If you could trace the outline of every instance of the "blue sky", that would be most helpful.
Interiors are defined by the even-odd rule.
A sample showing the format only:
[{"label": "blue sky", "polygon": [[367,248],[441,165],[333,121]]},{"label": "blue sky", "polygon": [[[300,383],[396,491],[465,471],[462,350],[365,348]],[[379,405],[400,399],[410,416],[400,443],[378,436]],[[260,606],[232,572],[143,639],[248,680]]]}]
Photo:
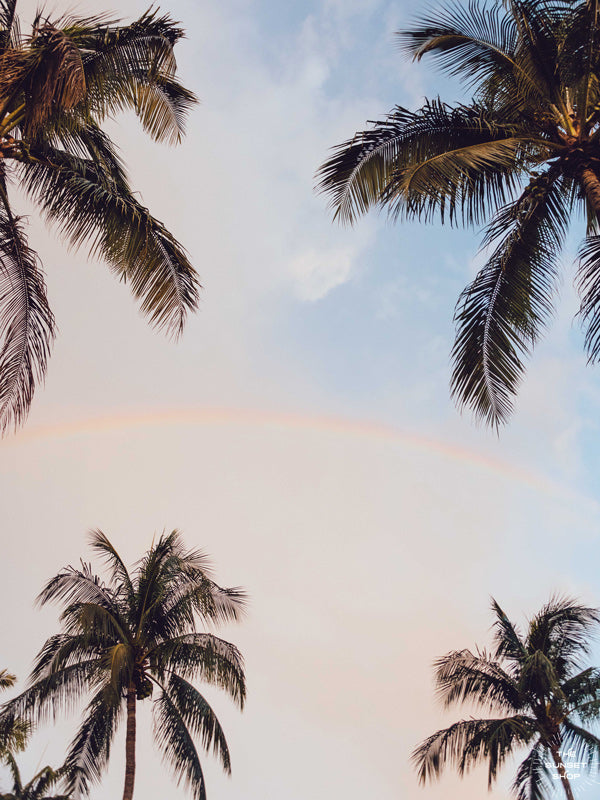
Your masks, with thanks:
[{"label": "blue sky", "polygon": [[[418,740],[449,721],[434,702],[430,664],[447,650],[487,643],[491,594],[517,619],[534,612],[554,590],[600,603],[597,566],[599,508],[597,503],[599,372],[585,365],[568,256],[557,318],[533,358],[510,425],[498,437],[457,413],[448,392],[454,303],[480,263],[477,232],[392,224],[374,213],[351,229],[332,225],[325,199],[313,193],[314,173],[331,147],[398,104],[414,106],[428,93],[454,100],[462,90],[424,65],[407,65],[396,51],[393,34],[414,12],[408,3],[377,0],[316,0],[312,2],[171,2],[165,5],[189,32],[178,57],[182,76],[202,101],[191,115],[187,140],[173,150],[146,142],[132,117],[110,123],[145,202],[187,247],[205,285],[201,307],[176,345],[149,330],[128,293],[103,266],[64,249],[23,201],[19,201],[47,273],[49,295],[60,330],[44,387],[38,390],[27,426],[3,442],[0,494],[8,522],[0,600],[15,613],[5,637],[5,665],[24,679],[36,649],[56,628],[56,612],[33,610],[33,599],[48,576],[88,555],[84,532],[99,525],[131,563],[149,546],[154,532],[179,526],[192,546],[204,546],[213,556],[221,583],[245,585],[253,599],[247,622],[225,633],[246,653],[250,703],[241,717],[218,694],[208,692],[230,738],[234,776],[227,780],[206,758],[209,798],[257,800],[373,796],[381,800],[481,796],[486,784],[481,774],[461,783],[450,774],[438,786],[419,788],[407,758]],[[161,770],[146,733],[141,732],[138,796],[185,797]],[[52,734],[42,728],[26,764],[61,760],[72,723],[65,722]],[[93,797],[107,800],[121,789],[119,741],[111,771]],[[117,14],[131,18],[145,10],[146,3],[124,0]],[[505,799],[510,770],[494,796]]]}]

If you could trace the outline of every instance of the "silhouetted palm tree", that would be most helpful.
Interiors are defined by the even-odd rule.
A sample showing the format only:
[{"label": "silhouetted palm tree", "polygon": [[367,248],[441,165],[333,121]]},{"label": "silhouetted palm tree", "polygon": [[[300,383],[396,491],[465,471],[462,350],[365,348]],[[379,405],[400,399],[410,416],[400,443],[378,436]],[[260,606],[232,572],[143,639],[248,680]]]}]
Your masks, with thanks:
[{"label": "silhouetted palm tree", "polygon": [[552,598],[529,623],[526,633],[520,632],[494,600],[492,606],[495,615],[493,652],[464,650],[451,652],[435,663],[438,695],[446,707],[459,703],[476,704],[484,711],[497,716],[462,720],[432,735],[417,748],[413,755],[421,782],[436,778],[447,764],[456,767],[461,775],[480,762],[488,762],[488,778],[490,787],[506,759],[525,747],[529,751],[519,768],[512,787],[519,800],[547,800],[554,781],[550,764],[554,766],[568,800],[574,800],[563,757],[566,751],[572,752],[585,769],[597,769],[600,752],[600,739],[584,726],[600,714],[600,670],[581,664],[589,652],[590,638],[600,619],[599,612],[568,599]]},{"label": "silhouetted palm tree", "polygon": [[63,631],[48,640],[36,660],[29,688],[9,704],[5,713],[35,719],[70,707],[80,698],[89,697],[83,722],[70,747],[66,762],[73,772],[68,788],[75,794],[89,791],[90,783],[99,779],[108,761],[114,733],[125,717],[126,727],[126,761],[123,800],[132,800],[135,775],[136,703],[152,699],[155,738],[165,760],[199,800],[206,798],[205,782],[194,739],[199,739],[205,750],[212,749],[226,771],[230,772],[230,758],[225,736],[211,707],[190,681],[196,678],[224,689],[242,709],[246,692],[242,658],[236,647],[210,633],[197,631],[197,621],[210,626],[239,619],[245,602],[242,590],[220,588],[210,577],[209,561],[199,550],[185,550],[179,532],[161,536],[130,573],[105,535],[98,530],[91,534],[92,547],[105,561],[109,580],[105,585],[86,563],[79,569],[68,567],[48,582],[38,598],[42,604],[55,600],[64,606],[61,616]]},{"label": "silhouetted palm tree", "polygon": [[[24,749],[30,729],[30,726],[23,720],[18,718],[12,717],[6,719],[0,716],[0,759],[5,757],[7,754]],[[10,673],[5,669],[0,669],[0,690],[11,688],[16,681],[16,676]]]},{"label": "silhouetted palm tree", "polygon": [[37,255],[29,246],[21,219],[13,212],[8,189],[14,182],[40,207],[42,214],[72,246],[89,245],[91,254],[105,259],[118,277],[128,284],[152,323],[177,335],[182,329],[187,312],[197,306],[199,284],[186,253],[160,221],[154,219],[131,190],[124,167],[112,140],[100,129],[105,120],[128,108],[137,114],[145,131],[156,141],[179,142],[188,110],[195,96],[177,82],[173,49],[184,33],[169,17],[150,10],[128,26],[98,16],[88,18],[66,17],[53,20],[38,14],[29,33],[22,34],[15,11],[17,0],[0,0],[0,432],[20,423],[28,412],[36,383],[44,376],[55,328]]},{"label": "silhouetted palm tree", "polygon": [[9,754],[3,758],[11,773],[13,786],[10,792],[0,792],[0,800],[70,800],[71,795],[63,793],[57,794],[48,794],[68,773],[69,769],[65,767],[54,770],[48,766],[41,768],[29,782],[24,784],[16,761],[13,755]]},{"label": "silhouetted palm tree", "polygon": [[578,283],[581,294],[581,318],[587,323],[586,346],[592,363],[600,358],[600,0],[506,0],[502,2],[471,0],[465,8],[454,4],[430,13],[416,26],[399,34],[404,50],[416,60],[430,55],[445,72],[458,77],[474,94],[471,102],[450,105],[439,99],[427,100],[417,112],[398,106],[384,119],[335,148],[335,153],[319,170],[320,188],[330,195],[336,219],[350,222],[373,206],[385,207],[394,218],[487,224],[482,244],[491,251],[487,262],[461,296],[456,309],[457,336],[453,351],[452,393],[459,404],[471,407],[476,416],[495,426],[507,419],[524,370],[523,359],[530,353],[552,313],[560,260],[570,220],[582,215],[587,219],[587,234],[582,244]]}]

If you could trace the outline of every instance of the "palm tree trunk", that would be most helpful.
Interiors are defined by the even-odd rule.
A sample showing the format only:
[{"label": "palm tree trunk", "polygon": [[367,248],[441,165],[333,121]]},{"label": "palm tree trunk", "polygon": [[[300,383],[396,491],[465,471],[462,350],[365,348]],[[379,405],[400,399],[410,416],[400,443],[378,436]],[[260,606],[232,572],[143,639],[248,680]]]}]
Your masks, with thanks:
[{"label": "palm tree trunk", "polygon": [[132,800],[134,787],[135,775],[135,755],[136,733],[136,692],[135,685],[131,684],[128,689],[127,694],[127,715],[126,738],[126,755],[125,780],[123,796],[123,800]]},{"label": "palm tree trunk", "polygon": [[589,167],[587,167],[581,171],[581,179],[586,196],[596,214],[597,219],[600,223],[600,180],[594,171]]},{"label": "palm tree trunk", "polygon": [[555,745],[550,747],[551,752],[567,798],[567,800],[574,800],[574,796],[566,773],[566,769],[561,756],[558,746]]}]

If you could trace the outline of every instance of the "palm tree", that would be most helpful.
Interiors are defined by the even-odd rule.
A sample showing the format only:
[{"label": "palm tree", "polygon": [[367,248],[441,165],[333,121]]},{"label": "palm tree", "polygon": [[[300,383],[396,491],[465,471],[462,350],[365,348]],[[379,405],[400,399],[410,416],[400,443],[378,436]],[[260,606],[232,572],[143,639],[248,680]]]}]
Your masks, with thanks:
[{"label": "palm tree", "polygon": [[5,707],[5,716],[17,715],[36,720],[70,707],[83,696],[89,698],[81,725],[72,742],[65,762],[73,772],[67,788],[76,795],[89,792],[90,784],[99,780],[108,762],[112,740],[124,716],[126,724],[124,800],[132,800],[135,774],[136,712],[138,702],[152,699],[155,740],[179,782],[183,780],[199,800],[206,798],[205,784],[194,737],[199,738],[205,750],[212,749],[227,773],[231,772],[230,757],[224,733],[210,705],[189,681],[197,678],[224,689],[242,709],[246,693],[242,657],[235,646],[207,632],[197,632],[197,619],[208,626],[238,620],[243,612],[245,594],[239,588],[221,588],[212,580],[207,556],[197,550],[185,550],[178,530],[161,537],[140,560],[132,574],[102,531],[91,533],[91,547],[104,559],[109,581],[104,584],[87,563],[79,569],[67,567],[47,583],[37,599],[42,605],[53,600],[62,604],[62,632],[48,639],[38,656],[31,675],[29,688]]},{"label": "palm tree", "polygon": [[478,706],[484,711],[498,716],[462,720],[430,736],[413,753],[421,783],[437,778],[446,764],[456,767],[461,775],[480,762],[488,761],[488,781],[490,788],[503,762],[520,748],[527,748],[529,752],[519,767],[512,788],[519,800],[546,800],[553,784],[559,777],[567,799],[574,800],[564,757],[565,753],[573,754],[582,767],[591,771],[597,768],[600,755],[600,740],[583,725],[597,718],[600,712],[600,670],[590,667],[582,668],[582,660],[589,652],[590,635],[600,620],[598,610],[580,605],[573,600],[553,597],[530,621],[525,633],[520,632],[494,600],[491,605],[495,616],[494,646],[491,652],[463,650],[452,652],[435,662],[437,693],[446,708],[460,702]]},{"label": "palm tree", "polygon": [[116,147],[100,127],[106,119],[127,108],[136,112],[144,129],[155,141],[178,142],[182,137],[188,109],[196,100],[192,93],[177,82],[173,49],[184,33],[169,16],[151,10],[127,26],[102,17],[49,19],[38,13],[28,34],[22,34],[16,12],[16,0],[0,0],[0,432],[21,423],[28,412],[36,383],[44,377],[56,325],[48,303],[44,279],[36,254],[29,246],[21,218],[13,211],[8,192],[12,182],[38,204],[44,217],[55,226],[70,245],[77,247],[87,243],[91,255],[102,257],[121,280],[126,281],[153,324],[177,336],[181,332],[187,312],[197,306],[199,283],[185,252],[161,222],[155,219],[134,195]]},{"label": "palm tree", "polygon": [[581,247],[577,282],[581,295],[580,317],[587,325],[585,344],[591,363],[600,358],[600,4],[598,0],[471,0],[465,9],[453,4],[429,15],[411,29],[399,33],[402,49],[416,61],[428,55],[447,73],[457,77],[474,93],[471,102],[450,104],[430,98],[415,112],[398,105],[388,116],[335,148],[333,156],[319,168],[319,188],[329,194],[336,219],[350,223],[373,206],[385,207],[393,218],[468,224],[488,223],[482,240],[489,259],[460,297],[455,312],[457,335],[452,354],[454,365],[450,388],[458,404],[472,409],[476,417],[496,427],[507,419],[524,370],[523,359],[530,354],[552,312],[561,252],[571,219],[583,213],[588,225]]},{"label": "palm tree", "polygon": [[4,759],[11,772],[13,784],[12,791],[5,793],[0,792],[0,800],[70,800],[70,794],[48,794],[48,792],[68,774],[68,768],[64,767],[54,770],[48,766],[41,769],[36,774],[28,783],[24,784],[16,761],[13,755],[9,754]]},{"label": "palm tree", "polygon": [[[10,754],[24,749],[28,735],[30,731],[30,726],[23,720],[18,718],[12,717],[5,719],[0,716],[0,759],[5,758]],[[4,669],[0,669],[0,691],[11,687],[16,683],[16,676]]]}]

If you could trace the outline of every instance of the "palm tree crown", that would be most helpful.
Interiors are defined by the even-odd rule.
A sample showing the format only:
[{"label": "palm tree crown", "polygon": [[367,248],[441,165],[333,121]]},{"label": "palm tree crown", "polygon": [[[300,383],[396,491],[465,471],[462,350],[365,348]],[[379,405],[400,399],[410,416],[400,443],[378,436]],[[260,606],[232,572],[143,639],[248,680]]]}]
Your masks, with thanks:
[{"label": "palm tree crown", "polygon": [[197,631],[197,619],[210,626],[239,619],[244,609],[244,593],[239,589],[222,589],[211,579],[208,561],[199,550],[185,550],[179,532],[161,536],[130,573],[104,533],[97,531],[90,536],[93,549],[105,560],[109,581],[104,584],[86,563],[79,570],[68,566],[46,584],[38,599],[43,604],[53,600],[62,603],[62,632],[49,638],[38,656],[31,675],[29,688],[8,705],[4,715],[21,715],[34,720],[72,706],[79,698],[88,697],[83,721],[70,747],[66,762],[73,774],[68,788],[75,796],[89,791],[91,782],[98,781],[107,763],[114,734],[125,716],[127,733],[124,800],[132,800],[135,774],[136,703],[152,699],[155,739],[178,781],[184,780],[198,800],[206,798],[204,777],[193,737],[199,738],[205,750],[212,750],[228,773],[232,767],[224,733],[210,705],[189,681],[197,678],[224,689],[242,709],[246,693],[242,658],[236,647],[210,633]]},{"label": "palm tree crown", "polygon": [[29,247],[21,219],[13,212],[9,198],[9,183],[14,182],[39,206],[46,219],[55,225],[73,247],[88,243],[92,255],[102,257],[131,290],[152,323],[177,335],[182,329],[187,312],[197,306],[199,283],[185,252],[161,222],[155,219],[133,194],[116,147],[100,127],[106,119],[128,108],[137,114],[145,131],[156,141],[179,142],[189,107],[196,101],[192,93],[177,82],[173,49],[184,33],[169,17],[150,11],[128,26],[101,17],[49,19],[38,14],[29,33],[22,35],[15,11],[17,0],[0,0],[0,432],[20,423],[28,412],[36,383],[43,378],[56,326],[48,303],[44,279],[36,253]]},{"label": "palm tree crown", "polygon": [[28,783],[23,782],[17,762],[12,754],[7,754],[4,758],[12,777],[12,790],[8,792],[0,792],[0,800],[70,800],[71,795],[62,793],[49,794],[54,788],[69,772],[69,767],[63,767],[55,770],[47,766],[38,771]]},{"label": "palm tree crown", "polygon": [[503,762],[518,749],[527,748],[529,752],[519,767],[512,788],[519,800],[544,800],[559,777],[568,800],[574,799],[563,756],[570,752],[588,770],[597,770],[600,754],[600,740],[583,725],[598,718],[600,711],[600,671],[592,667],[582,668],[582,660],[589,652],[590,634],[600,620],[599,612],[568,599],[552,598],[531,620],[525,633],[520,632],[494,600],[492,606],[495,617],[494,647],[491,652],[463,650],[452,652],[435,662],[438,696],[446,707],[459,703],[475,704],[498,717],[462,720],[430,736],[415,751],[413,756],[422,782],[438,777],[443,767],[451,763],[462,775],[478,762],[487,761],[490,787]]},{"label": "palm tree crown", "polygon": [[577,281],[581,294],[581,317],[587,323],[586,344],[590,361],[598,361],[600,349],[600,0],[471,0],[465,9],[453,4],[427,17],[413,28],[399,34],[404,51],[417,60],[430,55],[444,71],[459,77],[473,92],[472,102],[450,105],[439,99],[427,100],[417,112],[398,106],[384,119],[335,148],[334,155],[319,169],[320,188],[329,193],[336,218],[350,223],[375,204],[386,208],[396,218],[487,224],[482,243],[490,258],[461,295],[455,313],[457,332],[453,353],[452,393],[459,404],[470,407],[477,417],[496,427],[507,419],[524,369],[523,364],[552,313],[560,256],[570,218],[582,213],[587,221]]},{"label": "palm tree crown", "polygon": [[[5,718],[0,717],[0,759],[4,759],[12,755],[13,752],[24,750],[30,730],[30,725],[24,720],[13,716]],[[11,687],[16,683],[16,676],[4,669],[0,669],[0,691]]]}]

